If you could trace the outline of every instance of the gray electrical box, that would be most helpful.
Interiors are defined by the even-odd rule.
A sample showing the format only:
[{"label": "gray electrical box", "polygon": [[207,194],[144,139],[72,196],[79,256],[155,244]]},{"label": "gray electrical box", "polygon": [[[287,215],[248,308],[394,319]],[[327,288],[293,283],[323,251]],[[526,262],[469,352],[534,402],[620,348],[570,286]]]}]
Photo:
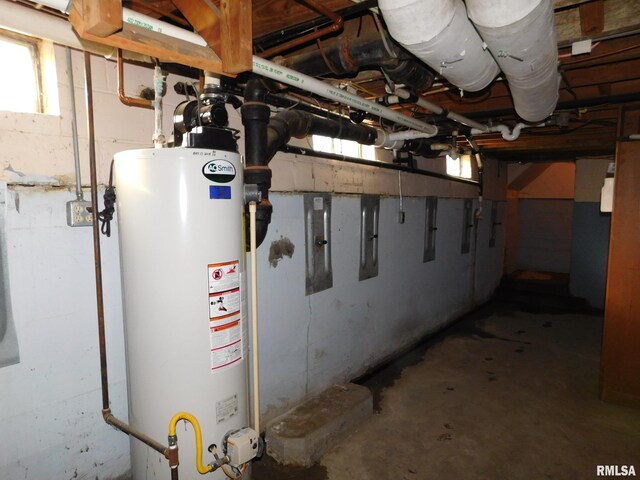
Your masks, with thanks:
[{"label": "gray electrical box", "polygon": [[425,224],[424,251],[423,256],[423,262],[427,262],[435,260],[436,246],[437,216],[437,204],[438,198],[434,196],[426,197]]},{"label": "gray electrical box", "polygon": [[304,195],[305,236],[306,242],[306,296],[332,287],[331,248],[331,197],[329,193],[309,193]]},{"label": "gray electrical box", "polygon": [[368,195],[361,196],[361,217],[360,234],[361,238],[360,245],[360,257],[359,280],[365,280],[374,277],[378,275],[378,248],[379,236],[378,231],[380,204],[380,196]]},{"label": "gray electrical box", "polygon": [[461,252],[462,254],[469,253],[470,249],[471,241],[471,233],[473,229],[474,225],[473,220],[473,199],[465,199],[463,209],[463,218]]}]

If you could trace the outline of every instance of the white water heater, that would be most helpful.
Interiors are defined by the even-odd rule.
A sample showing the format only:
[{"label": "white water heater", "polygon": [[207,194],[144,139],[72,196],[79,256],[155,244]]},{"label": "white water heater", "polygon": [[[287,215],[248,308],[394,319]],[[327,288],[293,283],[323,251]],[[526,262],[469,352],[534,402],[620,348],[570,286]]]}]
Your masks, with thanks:
[{"label": "white water heater", "polygon": [[[202,429],[205,465],[215,460],[206,447],[215,443],[220,451],[223,435],[248,425],[248,383],[246,302],[243,237],[243,185],[241,160],[236,152],[197,148],[178,148],[132,150],[116,154],[114,166],[124,302],[129,404],[129,424],[160,442],[166,443],[170,418],[178,412],[185,411],[195,415]],[[170,467],[162,456],[142,443],[131,438],[132,476],[137,480],[170,478]],[[180,422],[177,431],[180,459],[180,478],[192,480],[201,477],[195,466],[195,441],[192,427]],[[213,479],[226,479],[223,471],[219,470],[205,477]]]}]

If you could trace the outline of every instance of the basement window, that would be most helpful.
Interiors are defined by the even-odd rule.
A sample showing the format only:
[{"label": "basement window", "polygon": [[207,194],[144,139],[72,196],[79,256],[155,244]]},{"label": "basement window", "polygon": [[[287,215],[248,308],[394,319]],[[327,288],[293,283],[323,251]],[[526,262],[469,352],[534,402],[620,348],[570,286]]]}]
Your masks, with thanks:
[{"label": "basement window", "polygon": [[31,37],[0,29],[0,55],[5,65],[11,66],[0,77],[0,110],[27,113],[45,113],[57,115],[59,111],[57,91],[57,82],[52,44]]},{"label": "basement window", "polygon": [[451,176],[462,178],[471,179],[472,177],[471,155],[460,155],[453,157],[448,154],[446,156],[446,173]]},{"label": "basement window", "polygon": [[350,157],[360,158],[370,160],[376,160],[376,148],[372,145],[363,145],[353,141],[339,139],[316,135],[312,135],[312,143],[313,149],[321,152],[338,154]]}]

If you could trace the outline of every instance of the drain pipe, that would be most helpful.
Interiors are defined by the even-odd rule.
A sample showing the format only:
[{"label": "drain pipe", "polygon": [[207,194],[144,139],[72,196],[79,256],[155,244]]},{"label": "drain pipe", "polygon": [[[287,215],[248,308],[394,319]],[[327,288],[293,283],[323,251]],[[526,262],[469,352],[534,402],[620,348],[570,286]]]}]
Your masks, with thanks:
[{"label": "drain pipe", "polygon": [[110,407],[106,345],[103,287],[101,259],[100,236],[97,214],[99,209],[98,198],[98,187],[95,142],[95,134],[93,108],[93,97],[91,67],[91,56],[89,52],[84,52],[85,82],[89,152],[91,196],[91,206],[94,220],[92,225],[96,294],[101,377],[102,407],[103,418],[106,423],[127,434],[137,439],[161,454],[169,460],[169,464],[172,469],[172,479],[177,480],[178,450],[164,445],[160,443],[115,417],[112,413]]},{"label": "drain pipe", "polygon": [[400,113],[343,90],[333,87],[329,84],[259,57],[253,56],[253,72],[279,82],[319,95],[329,100],[341,103],[391,121],[403,126],[430,134],[434,136],[438,134],[438,128],[434,125],[429,124]]},{"label": "drain pipe", "polygon": [[[512,130],[506,125],[502,124],[491,126],[483,124],[457,113],[452,112],[429,101],[405,89],[398,88],[394,92],[394,94],[381,97],[378,101],[384,105],[391,105],[401,103],[401,99],[419,106],[453,121],[460,124],[471,128],[471,134],[500,133],[505,141],[514,141],[519,138],[522,128],[531,128],[531,126],[521,122],[515,125]],[[544,124],[539,124],[538,126],[544,126]]]},{"label": "drain pipe", "polygon": [[384,104],[394,104],[401,103],[400,99],[413,103],[434,113],[442,116],[455,122],[468,127],[473,128],[487,132],[489,127],[455,112],[452,112],[433,103],[405,89],[399,88],[394,90],[394,95],[389,95],[379,100]]},{"label": "drain pipe", "polygon": [[252,332],[252,355],[253,377],[253,428],[259,434],[261,433],[260,426],[260,400],[259,377],[258,313],[257,282],[257,259],[256,252],[257,248],[256,229],[256,202],[251,201],[249,205],[250,231],[250,254],[251,276],[251,310]]},{"label": "drain pipe", "polygon": [[[265,100],[268,90],[261,79],[253,78],[247,82],[244,94],[244,103],[241,109],[242,122],[245,129],[245,160],[244,179],[245,185],[255,185],[259,193],[259,200],[256,206],[255,218],[256,230],[256,246],[260,246],[266,236],[273,209],[268,197],[272,174],[268,165],[269,161],[266,155],[267,149],[267,127],[270,116],[270,109]],[[245,220],[249,223],[248,212],[245,212]],[[247,247],[250,243],[249,238],[247,238]]]},{"label": "drain pipe", "polygon": [[338,121],[322,118],[303,111],[286,110],[280,112],[270,119],[267,130],[267,142],[266,157],[269,162],[281,146],[287,143],[292,137],[303,138],[313,134],[334,138],[354,141],[366,145],[373,145],[378,137],[378,130],[367,126],[354,124],[347,121]]},{"label": "drain pipe", "polygon": [[[400,113],[340,89],[334,87],[324,82],[253,55],[253,72],[274,80],[321,96],[329,100],[344,104],[406,127],[428,133],[434,136],[438,134],[438,128],[434,125],[429,124]],[[123,21],[135,25],[142,25],[152,31],[183,40],[187,42],[202,46],[207,46],[206,42],[200,35],[123,7]],[[55,8],[59,5],[55,0],[42,0],[41,4]]]}]

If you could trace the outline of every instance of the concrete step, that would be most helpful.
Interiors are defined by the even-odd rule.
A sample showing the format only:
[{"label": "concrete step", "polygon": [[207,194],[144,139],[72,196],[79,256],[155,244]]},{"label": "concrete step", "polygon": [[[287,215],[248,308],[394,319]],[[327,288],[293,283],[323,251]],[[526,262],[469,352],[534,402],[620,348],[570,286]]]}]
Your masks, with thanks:
[{"label": "concrete step", "polygon": [[373,412],[372,393],[365,387],[354,384],[334,386],[303,403],[269,423],[266,431],[267,453],[281,464],[307,467],[318,461],[336,440],[371,417]]}]

